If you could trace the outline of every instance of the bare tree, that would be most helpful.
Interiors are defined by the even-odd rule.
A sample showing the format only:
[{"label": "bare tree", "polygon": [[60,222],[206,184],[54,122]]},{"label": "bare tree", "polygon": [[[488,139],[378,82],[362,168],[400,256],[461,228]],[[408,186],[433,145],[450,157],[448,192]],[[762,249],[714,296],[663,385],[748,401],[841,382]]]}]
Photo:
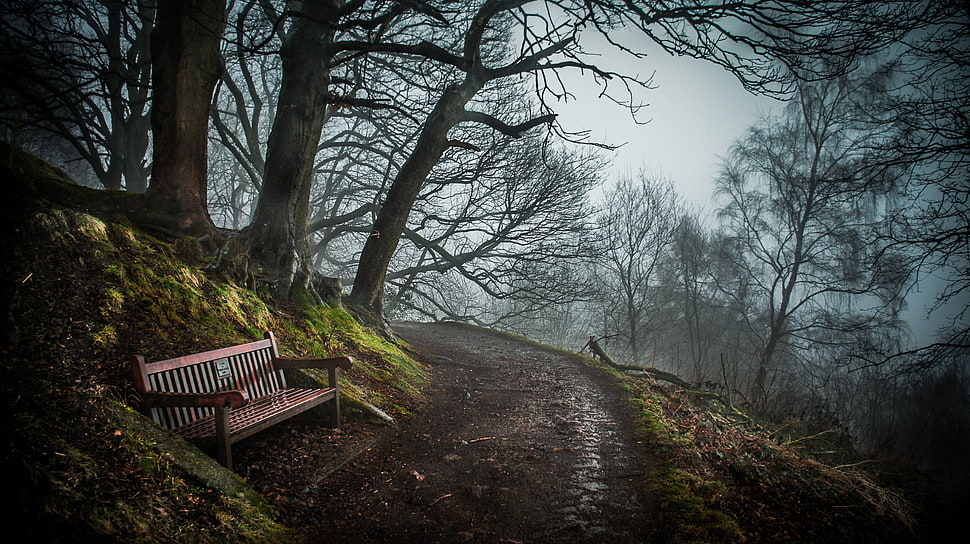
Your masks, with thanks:
[{"label": "bare tree", "polygon": [[[970,11],[964,1],[935,2],[926,28],[909,36],[898,46],[899,58],[894,65],[898,84],[872,112],[873,121],[898,127],[897,137],[879,147],[887,166],[912,168],[913,175],[907,193],[909,200],[902,202],[882,233],[882,239],[889,249],[905,252],[912,256],[916,282],[937,277],[943,282],[927,312],[927,318],[940,325],[936,337],[900,351],[885,350],[880,354],[869,354],[859,358],[863,364],[896,366],[901,363],[916,371],[948,366],[953,358],[965,359],[970,343],[970,320],[966,310],[970,307],[970,226],[970,51]],[[931,289],[930,282],[923,282],[923,289]],[[888,252],[886,258],[897,258],[894,253]]]},{"label": "bare tree", "polygon": [[148,105],[150,86],[149,35],[154,17],[154,1],[127,2],[120,0],[101,2],[78,0],[52,2],[11,0],[0,7],[0,70],[4,75],[0,80],[0,121],[6,129],[9,139],[65,164],[77,179],[112,190],[122,189],[143,192],[147,186],[149,168],[150,132]]},{"label": "bare tree", "polygon": [[861,114],[886,74],[879,72],[863,77],[853,76],[800,86],[798,98],[781,118],[767,119],[753,128],[731,151],[731,157],[717,183],[725,204],[721,211],[730,237],[735,237],[743,249],[743,266],[764,307],[749,320],[762,341],[750,398],[756,406],[763,409],[782,362],[797,361],[807,353],[800,350],[808,343],[858,345],[858,336],[868,330],[895,324],[901,304],[901,290],[905,280],[905,271],[874,266],[879,247],[870,242],[888,201],[902,185],[906,172],[882,167],[871,155],[873,143],[892,136],[890,127],[870,126]]},{"label": "bare tree", "polygon": [[[670,249],[663,267],[665,290],[674,299],[673,304],[677,309],[676,316],[671,321],[672,348],[677,354],[675,360],[686,359],[689,364],[685,377],[695,382],[708,381],[722,381],[722,373],[713,360],[726,324],[718,320],[719,316],[716,284],[713,278],[715,268],[712,235],[700,223],[697,213],[687,212],[682,215],[671,236]],[[686,347],[686,357],[680,354]]]},{"label": "bare tree", "polygon": [[[387,298],[391,309],[413,309],[435,317],[460,318],[489,324],[516,316],[525,317],[549,305],[560,304],[588,296],[588,289],[576,274],[568,274],[568,269],[587,257],[586,231],[592,212],[587,195],[598,182],[599,161],[593,156],[549,147],[534,134],[515,140],[493,134],[493,144],[482,153],[466,151],[466,157],[457,156],[456,169],[443,176],[441,165],[427,183],[405,231],[399,259],[395,259],[387,279],[393,290]],[[460,315],[451,315],[446,307],[448,299],[458,296],[476,299],[515,300],[505,311]],[[469,288],[460,294],[436,285],[434,278],[448,274],[458,275]]]},{"label": "bare tree", "polygon": [[[513,125],[464,108],[486,82],[523,74],[535,74],[541,102],[570,95],[555,76],[557,69],[582,68],[604,81],[620,81],[628,96],[618,101],[636,110],[637,105],[628,99],[631,86],[644,86],[647,82],[598,68],[583,52],[578,42],[582,28],[590,27],[601,33],[612,46],[635,55],[644,54],[637,47],[623,44],[616,36],[646,37],[672,53],[705,59],[731,70],[746,88],[763,92],[785,92],[790,86],[793,72],[804,77],[824,77],[845,68],[837,62],[849,61],[898,36],[909,27],[912,4],[888,6],[871,2],[743,2],[712,6],[687,3],[642,5],[628,2],[531,2],[527,0],[489,0],[481,3],[467,23],[461,23],[465,34],[457,44],[434,44],[426,41],[384,49],[389,52],[423,56],[457,68],[461,75],[447,87],[425,122],[423,132],[410,157],[398,173],[364,247],[350,302],[375,317],[383,312],[383,290],[387,268],[424,180],[444,152],[452,145],[447,132],[462,122],[481,122],[509,134],[516,134],[552,120],[548,114]],[[517,32],[518,51],[490,57],[483,47],[502,32]],[[629,32],[615,33],[625,27]]]},{"label": "bare tree", "polygon": [[313,166],[329,101],[330,67],[335,52],[332,47],[336,21],[342,16],[339,2],[327,0],[304,0],[290,29],[284,36],[280,55],[282,62],[282,79],[276,114],[267,147],[264,177],[253,219],[247,230],[249,254],[263,269],[262,274],[276,285],[276,297],[284,301],[291,297],[291,285],[304,290],[309,272],[306,261],[308,254],[306,228]]},{"label": "bare tree", "polygon": [[280,57],[275,52],[279,50],[278,14],[267,11],[250,0],[231,0],[227,9],[228,22],[222,52],[223,73],[215,89],[211,111],[213,151],[217,156],[212,159],[210,167],[210,207],[221,223],[235,230],[239,230],[251,222],[254,206],[263,182],[267,136],[276,113],[276,101],[279,94],[280,78]]},{"label": "bare tree", "polygon": [[[602,212],[597,219],[597,238],[600,256],[597,263],[600,298],[604,305],[604,331],[619,335],[626,353],[633,364],[640,364],[648,353],[647,339],[657,332],[658,324],[664,321],[661,310],[666,301],[666,296],[659,287],[661,272],[677,226],[683,213],[682,206],[670,180],[665,178],[652,178],[642,172],[637,180],[623,177],[605,194]],[[662,351],[656,346],[652,347],[653,354]]]}]

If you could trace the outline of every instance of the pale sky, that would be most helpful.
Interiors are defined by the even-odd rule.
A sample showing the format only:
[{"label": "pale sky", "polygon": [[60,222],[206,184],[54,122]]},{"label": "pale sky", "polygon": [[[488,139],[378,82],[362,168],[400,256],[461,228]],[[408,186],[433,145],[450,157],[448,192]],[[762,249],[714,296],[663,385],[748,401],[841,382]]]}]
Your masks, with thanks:
[{"label": "pale sky", "polygon": [[641,100],[649,105],[638,113],[638,119],[649,123],[639,125],[632,120],[629,111],[597,96],[598,89],[590,83],[591,78],[573,75],[567,84],[578,99],[567,103],[558,103],[554,106],[565,129],[573,132],[589,130],[591,139],[611,144],[627,143],[615,153],[612,180],[618,175],[645,170],[662,174],[671,179],[688,204],[709,209],[714,179],[719,169],[719,159],[736,139],[765,112],[782,106],[778,100],[756,96],[744,90],[732,76],[715,65],[686,57],[674,58],[660,51],[645,58],[618,61],[625,73],[648,76],[656,70],[653,82],[657,89],[641,91]]}]

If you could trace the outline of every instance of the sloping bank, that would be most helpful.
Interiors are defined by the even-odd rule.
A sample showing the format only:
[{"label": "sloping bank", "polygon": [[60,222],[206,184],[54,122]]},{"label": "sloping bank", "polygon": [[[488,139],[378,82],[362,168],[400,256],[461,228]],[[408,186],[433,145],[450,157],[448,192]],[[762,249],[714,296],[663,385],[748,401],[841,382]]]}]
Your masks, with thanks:
[{"label": "sloping bank", "polygon": [[[344,417],[369,418],[368,403],[394,416],[406,413],[416,403],[427,371],[397,347],[357,324],[343,309],[326,307],[278,308],[236,283],[226,263],[215,263],[195,240],[152,237],[128,220],[139,196],[80,188],[58,170],[20,151],[8,162],[9,147],[3,146],[0,176],[6,195],[1,203],[0,272],[0,317],[3,321],[0,366],[0,439],[6,499],[3,529],[19,541],[52,542],[293,542],[301,539],[294,531],[277,523],[265,500],[236,476],[193,447],[163,431],[133,409],[137,404],[128,363],[135,352],[155,360],[252,340],[271,329],[288,355],[319,357],[345,353],[355,357],[355,368],[342,376]],[[298,379],[317,379],[311,372]]]}]

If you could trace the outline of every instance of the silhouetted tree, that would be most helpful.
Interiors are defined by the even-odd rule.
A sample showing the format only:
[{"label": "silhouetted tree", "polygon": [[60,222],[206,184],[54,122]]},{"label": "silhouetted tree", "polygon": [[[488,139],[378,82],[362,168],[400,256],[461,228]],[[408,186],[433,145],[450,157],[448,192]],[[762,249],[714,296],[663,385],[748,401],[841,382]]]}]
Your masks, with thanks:
[{"label": "silhouetted tree", "polygon": [[[664,318],[661,311],[667,296],[658,287],[665,255],[669,251],[675,230],[683,213],[682,206],[670,180],[640,174],[638,179],[622,178],[605,194],[602,210],[597,219],[599,296],[606,308],[603,313],[609,321],[605,326],[605,330],[619,335],[632,364],[640,364],[647,350],[647,340]],[[655,354],[659,350],[655,344],[652,348]]]},{"label": "silhouetted tree", "polygon": [[864,110],[887,76],[882,71],[865,76],[841,77],[824,82],[800,84],[798,96],[783,116],[767,119],[755,126],[733,149],[717,185],[725,204],[721,211],[729,235],[735,237],[743,249],[743,266],[763,305],[750,320],[762,342],[750,399],[763,409],[780,361],[798,360],[803,346],[813,340],[822,344],[853,344],[857,333],[895,323],[901,302],[906,270],[874,266],[880,247],[874,244],[874,230],[883,218],[883,209],[904,183],[906,171],[884,168],[872,155],[873,144],[893,136],[893,128],[869,124]]},{"label": "silhouetted tree", "polygon": [[[0,119],[9,139],[34,150],[56,162],[65,164],[78,180],[114,190],[125,189],[142,192],[146,189],[150,167],[150,126],[148,112],[150,85],[149,36],[154,18],[154,2],[116,0],[100,2],[89,0],[11,0],[0,5],[0,109]],[[87,169],[77,168],[74,164],[86,165]]]},{"label": "silhouetted tree", "polygon": [[[466,150],[455,154],[449,176],[443,176],[441,165],[428,181],[412,213],[414,221],[404,230],[400,260],[389,271],[387,281],[392,290],[388,298],[391,310],[415,310],[424,315],[489,324],[514,317],[526,317],[544,307],[588,296],[588,288],[577,274],[568,274],[568,269],[587,257],[586,233],[592,212],[587,195],[598,182],[599,161],[595,157],[552,147],[533,134],[516,140],[492,133],[492,144],[481,152]],[[484,309],[482,299],[515,301],[498,310],[452,313],[452,298],[475,300]],[[441,285],[441,279],[450,275],[461,277],[451,283],[465,285],[459,290]]]},{"label": "silhouetted tree", "polygon": [[[927,28],[909,37],[897,47],[898,57],[894,65],[897,84],[870,113],[882,124],[898,127],[895,138],[882,143],[879,150],[888,168],[910,168],[913,174],[906,192],[910,200],[902,202],[882,233],[882,241],[892,250],[905,252],[911,255],[915,281],[936,278],[940,285],[935,300],[927,309],[927,318],[940,325],[935,337],[901,351],[884,350],[881,354],[866,354],[860,358],[863,364],[898,366],[903,363],[914,370],[948,366],[954,358],[965,361],[970,344],[970,321],[966,310],[970,305],[970,148],[970,36],[970,8],[965,1],[934,2]],[[924,293],[935,289],[932,280],[921,283]],[[886,259],[897,259],[895,252],[886,252]]]}]

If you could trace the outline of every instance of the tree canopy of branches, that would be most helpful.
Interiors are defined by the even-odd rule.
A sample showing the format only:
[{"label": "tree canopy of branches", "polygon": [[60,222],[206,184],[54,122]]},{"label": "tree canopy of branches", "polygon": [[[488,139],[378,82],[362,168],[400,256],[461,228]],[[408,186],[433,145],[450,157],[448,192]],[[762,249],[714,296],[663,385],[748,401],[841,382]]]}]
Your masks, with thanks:
[{"label": "tree canopy of branches", "polygon": [[600,296],[607,306],[603,312],[604,318],[613,322],[606,324],[607,330],[616,331],[627,348],[631,362],[638,364],[643,361],[649,332],[664,317],[661,311],[663,297],[659,295],[658,290],[664,258],[671,245],[675,230],[683,214],[682,206],[670,180],[651,178],[642,173],[638,181],[624,177],[606,193],[602,211],[598,218],[599,258],[597,264],[601,271],[598,275]]},{"label": "tree canopy of branches", "polygon": [[970,321],[966,312],[970,304],[970,148],[970,9],[965,2],[944,1],[935,3],[926,28],[908,37],[899,47],[899,59],[894,65],[897,84],[873,110],[873,116],[879,123],[897,126],[896,137],[883,143],[879,149],[889,167],[908,167],[913,174],[906,192],[910,200],[901,203],[882,232],[882,241],[891,249],[911,255],[914,271],[914,285],[936,278],[942,279],[942,286],[927,311],[940,326],[935,339],[902,351],[883,350],[882,354],[859,358],[865,365],[881,365],[888,362],[901,363],[915,371],[945,367],[955,359],[966,358],[970,344]]},{"label": "tree canopy of branches", "polygon": [[[581,30],[588,26],[602,34],[612,46],[635,55],[643,53],[613,37],[620,27],[650,39],[668,51],[708,60],[729,69],[747,89],[782,93],[791,83],[793,73],[805,77],[818,77],[844,68],[834,62],[851,60],[906,30],[906,10],[913,6],[881,6],[874,3],[827,2],[806,4],[798,2],[735,3],[712,7],[684,3],[672,7],[613,2],[531,2],[527,0],[489,0],[481,3],[467,21],[456,25],[464,30],[452,49],[425,41],[384,48],[387,52],[424,56],[458,69],[458,79],[446,87],[425,122],[413,152],[397,173],[361,254],[350,302],[379,316],[383,313],[384,284],[387,268],[425,178],[452,143],[447,132],[462,122],[480,122],[512,136],[554,119],[549,113],[513,126],[490,116],[464,108],[488,82],[523,74],[536,75],[540,99],[568,95],[568,90],[551,84],[558,70],[574,68],[587,70],[603,80],[621,81],[626,91],[645,82],[631,76],[605,71],[587,58],[580,44]],[[483,48],[503,32],[513,32],[519,43],[518,51],[492,58]]]},{"label": "tree canopy of branches", "polygon": [[[125,189],[140,192],[146,190],[150,165],[150,127],[148,109],[150,88],[149,35],[155,16],[154,2],[68,0],[11,0],[0,7],[0,121],[10,141],[35,149],[43,155],[67,164],[76,179],[111,190]],[[86,168],[72,167],[78,159]]]},{"label": "tree canopy of branches", "polygon": [[[48,95],[75,88],[84,96],[99,84],[91,74],[107,73],[103,112],[114,109],[109,123],[92,114],[75,115],[56,136],[61,141],[87,142],[93,128],[104,134],[89,157],[109,157],[130,169],[120,176],[110,163],[99,176],[108,187],[144,188],[146,137],[136,121],[144,117],[145,34],[153,15],[153,176],[146,196],[156,210],[169,215],[174,230],[213,230],[205,205],[209,193],[205,170],[208,129],[205,114],[211,113],[216,135],[249,181],[256,199],[247,232],[250,252],[276,287],[277,296],[288,298],[293,282],[308,273],[313,255],[307,240],[310,223],[332,225],[342,216],[322,217],[322,210],[335,208],[313,193],[314,178],[335,147],[321,145],[321,129],[337,108],[366,119],[365,108],[387,108],[416,123],[408,135],[368,144],[389,158],[386,179],[370,203],[350,211],[349,221],[373,218],[365,233],[350,302],[376,316],[382,315],[388,267],[424,187],[437,165],[458,150],[487,149],[485,133],[457,139],[450,132],[477,125],[511,138],[545,125],[569,141],[574,134],[555,123],[554,102],[571,96],[558,75],[564,70],[583,71],[603,86],[603,95],[635,111],[648,81],[601,67],[597,55],[583,49],[588,35],[597,35],[615,50],[642,58],[644,38],[673,54],[707,60],[731,72],[750,91],[778,94],[789,91],[797,77],[812,79],[839,73],[857,58],[904,34],[921,14],[919,2],[832,1],[807,3],[795,0],[699,4],[692,2],[646,3],[611,0],[485,0],[476,2],[361,0],[305,0],[281,6],[274,2],[222,1],[159,2],[157,15],[149,2],[121,1],[95,5],[82,0],[64,3],[44,3],[37,20],[23,3],[13,2],[3,28],[11,51],[24,51],[43,61],[3,87],[27,96],[31,81],[46,81],[66,50],[73,60],[104,58],[110,70],[68,62],[67,75]],[[480,107],[479,98],[523,79],[534,86],[537,108],[497,112]],[[262,79],[274,86],[273,106],[244,102],[255,97],[254,79],[245,75],[246,55],[271,56],[279,54],[280,77]],[[214,81],[222,73],[220,92],[232,96],[236,109],[210,105]],[[48,48],[31,30],[55,24],[60,45]],[[265,149],[251,128],[270,124],[267,118],[248,123],[262,111],[273,118]],[[219,47],[227,21],[237,54],[220,57]],[[413,103],[410,91],[393,91],[395,79],[405,87],[418,80],[425,95]],[[232,188],[226,206],[240,207],[243,190]],[[14,100],[7,100],[7,126],[17,125]],[[77,43],[97,50],[98,55],[75,55]],[[79,26],[72,26],[78,14],[93,13]],[[383,64],[382,80],[372,77],[378,62]],[[231,126],[240,127],[243,135],[231,135]],[[116,100],[125,84],[124,100]]]}]

